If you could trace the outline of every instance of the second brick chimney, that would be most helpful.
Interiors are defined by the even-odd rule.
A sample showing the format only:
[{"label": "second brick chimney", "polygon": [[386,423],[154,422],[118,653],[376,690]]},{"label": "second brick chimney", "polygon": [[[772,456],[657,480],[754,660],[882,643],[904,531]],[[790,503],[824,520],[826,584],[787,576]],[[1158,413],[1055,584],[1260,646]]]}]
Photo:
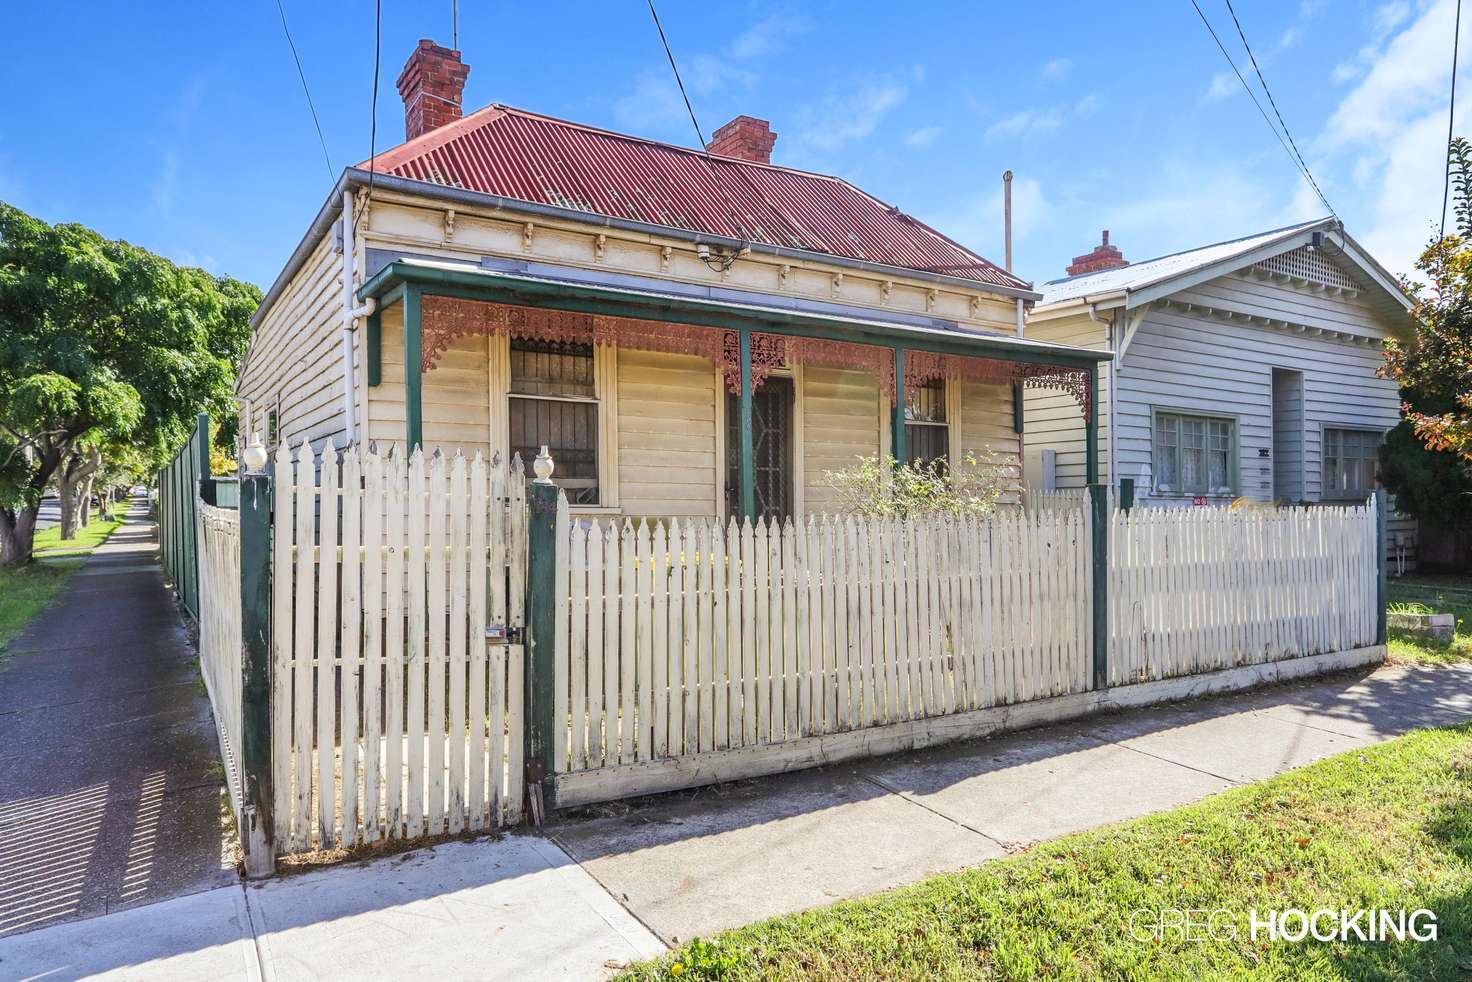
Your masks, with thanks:
[{"label": "second brick chimney", "polygon": [[1068,266],[1066,271],[1069,276],[1073,276],[1130,265],[1118,248],[1109,243],[1109,230],[1102,231],[1102,243],[1087,254],[1075,257],[1072,263]]},{"label": "second brick chimney", "polygon": [[716,130],[707,146],[710,153],[766,164],[770,163],[771,151],[776,139],[768,121],[745,115],[739,115]]},{"label": "second brick chimney", "polygon": [[405,107],[405,140],[410,140],[462,117],[462,95],[470,67],[462,63],[460,51],[442,47],[427,39],[422,39],[409,58],[396,84]]}]

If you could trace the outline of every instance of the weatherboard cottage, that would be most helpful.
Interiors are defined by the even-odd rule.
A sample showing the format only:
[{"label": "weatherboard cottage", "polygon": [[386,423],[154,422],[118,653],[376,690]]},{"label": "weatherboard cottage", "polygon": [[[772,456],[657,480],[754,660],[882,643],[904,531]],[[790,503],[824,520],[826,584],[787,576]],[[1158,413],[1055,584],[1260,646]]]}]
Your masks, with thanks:
[{"label": "weatherboard cottage", "polygon": [[459,102],[468,70],[459,53],[422,40],[398,80],[406,111],[406,142],[344,172],[258,311],[238,386],[244,433],[260,431],[272,442],[423,447],[430,452],[529,456],[546,444],[575,511],[636,516],[802,515],[832,507],[825,473],[874,454],[931,460],[987,449],[1019,462],[1022,391],[1047,391],[1087,430],[1100,349],[1022,337],[1023,317],[1040,296],[1028,283],[843,180],[770,164],[775,135],[764,121],[742,115],[716,130],[707,149],[693,150],[592,128],[496,104],[462,117]]}]

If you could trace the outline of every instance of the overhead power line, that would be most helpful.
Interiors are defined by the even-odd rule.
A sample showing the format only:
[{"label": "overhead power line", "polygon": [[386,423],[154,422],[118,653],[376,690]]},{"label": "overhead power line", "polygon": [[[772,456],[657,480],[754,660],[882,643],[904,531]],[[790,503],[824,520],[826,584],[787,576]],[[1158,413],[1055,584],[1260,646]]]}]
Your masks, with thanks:
[{"label": "overhead power line", "polygon": [[[370,109],[370,153],[368,163],[368,173],[367,198],[370,204],[374,181],[376,158],[376,112],[379,84],[381,57],[381,0],[375,0],[375,51],[372,91]],[[355,236],[362,213],[362,208],[354,214],[353,231]]]},{"label": "overhead power line", "polygon": [[1446,151],[1444,158],[1445,168],[1443,201],[1441,211],[1439,239],[1445,237],[1445,223],[1448,201],[1451,170],[1451,162],[1450,157],[1455,115],[1455,101],[1460,23],[1461,0],[1457,0],[1453,45],[1453,55],[1451,69],[1451,81],[1448,120],[1448,131]]},{"label": "overhead power line", "polygon": [[1295,167],[1315,189],[1320,199],[1332,214],[1336,214],[1299,159],[1272,120],[1215,31],[1196,0],[1189,0],[1213,40],[1272,132]]},{"label": "overhead power line", "polygon": [[1240,38],[1248,54],[1255,72],[1295,157],[1310,185],[1331,214],[1337,219],[1337,214],[1313,177],[1309,168],[1298,148],[1271,92],[1233,6],[1231,0],[1225,0],[1228,9]]},{"label": "overhead power line", "polygon": [[[701,157],[716,186],[720,191],[730,211],[731,216],[744,240],[751,240],[740,217],[739,212],[724,185],[718,172],[710,161],[706,142],[671,49],[654,4],[654,0],[647,0],[648,6],[681,95],[699,142]],[[726,261],[726,268],[731,264]]]},{"label": "overhead power line", "polygon": [[289,28],[282,0],[276,0],[280,21],[293,58],[319,140],[330,180],[334,178],[335,172],[332,166],[325,139],[300,59]]}]

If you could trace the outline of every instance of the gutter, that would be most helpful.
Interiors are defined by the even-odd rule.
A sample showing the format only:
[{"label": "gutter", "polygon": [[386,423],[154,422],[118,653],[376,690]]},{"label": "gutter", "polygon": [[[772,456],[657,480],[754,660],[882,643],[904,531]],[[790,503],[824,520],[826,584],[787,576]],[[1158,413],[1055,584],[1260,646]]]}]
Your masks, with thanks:
[{"label": "gutter", "polygon": [[[744,248],[766,255],[859,270],[888,278],[905,278],[972,291],[980,290],[1035,303],[1043,296],[1031,289],[995,285],[976,280],[864,261],[815,251],[782,247],[654,224],[446,186],[375,172],[371,178],[375,188],[413,194],[441,201],[535,217],[555,219],[661,237],[682,239],[692,245],[704,244],[738,250]],[[314,247],[339,216],[341,195],[352,188],[368,186],[369,171],[358,168],[346,168],[287,264],[266,293],[250,324],[251,332],[305,262]]]},{"label": "gutter", "polygon": [[521,276],[445,261],[396,260],[381,269],[357,290],[356,296],[364,300],[379,296],[381,305],[390,303],[398,285],[413,282],[431,292],[448,291],[448,295],[472,295],[479,299],[507,297],[506,302],[530,302],[559,309],[585,310],[590,303],[626,305],[631,315],[714,327],[732,327],[743,321],[760,330],[814,337],[826,337],[892,347],[903,343],[921,350],[1000,357],[1007,360],[1085,368],[1113,359],[1113,352],[1013,337],[1006,334],[983,335],[889,323],[882,321],[752,306],[744,303],[667,295],[607,286]]}]

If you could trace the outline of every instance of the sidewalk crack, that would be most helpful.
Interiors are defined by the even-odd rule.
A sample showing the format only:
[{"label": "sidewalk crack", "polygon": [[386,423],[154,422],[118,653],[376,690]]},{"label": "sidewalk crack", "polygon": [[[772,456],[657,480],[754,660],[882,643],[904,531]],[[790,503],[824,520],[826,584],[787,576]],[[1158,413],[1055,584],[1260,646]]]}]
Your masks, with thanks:
[{"label": "sidewalk crack", "polygon": [[1226,781],[1235,786],[1239,786],[1253,782],[1245,782],[1202,768],[1188,764],[1147,751],[1120,741],[1115,741],[1112,745],[1188,770],[1221,780]]},{"label": "sidewalk crack", "polygon": [[1008,853],[1013,851],[1013,846],[980,829],[943,812],[920,800],[908,792],[892,786],[879,778],[868,775],[860,774],[859,779],[877,787],[950,823],[975,834],[994,843]]}]

